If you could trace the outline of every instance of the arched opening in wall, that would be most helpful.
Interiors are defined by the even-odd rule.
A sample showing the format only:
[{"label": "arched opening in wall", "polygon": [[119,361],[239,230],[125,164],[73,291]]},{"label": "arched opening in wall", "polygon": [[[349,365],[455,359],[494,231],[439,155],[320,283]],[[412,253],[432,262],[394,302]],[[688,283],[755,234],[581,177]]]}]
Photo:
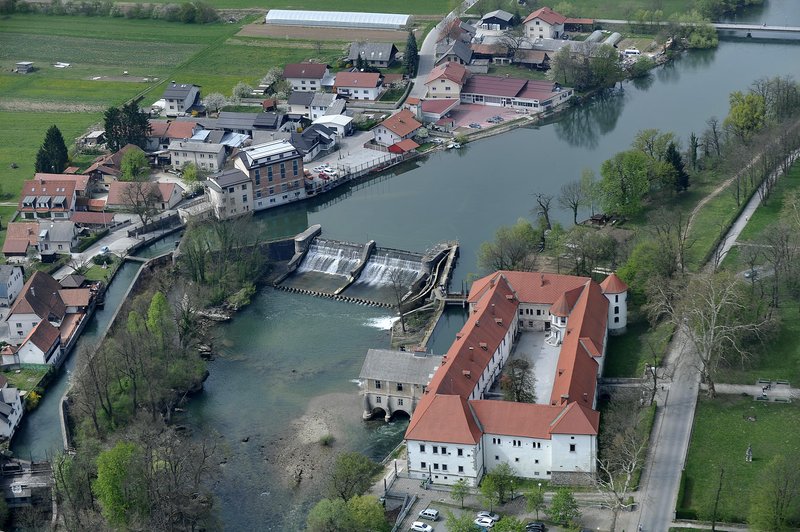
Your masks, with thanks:
[{"label": "arched opening in wall", "polygon": [[380,407],[376,407],[372,409],[371,414],[371,418],[369,419],[381,419],[385,418],[386,412],[383,408]]},{"label": "arched opening in wall", "polygon": [[393,421],[406,420],[410,419],[410,414],[407,412],[401,409],[396,409],[398,410],[393,411],[390,421]]}]

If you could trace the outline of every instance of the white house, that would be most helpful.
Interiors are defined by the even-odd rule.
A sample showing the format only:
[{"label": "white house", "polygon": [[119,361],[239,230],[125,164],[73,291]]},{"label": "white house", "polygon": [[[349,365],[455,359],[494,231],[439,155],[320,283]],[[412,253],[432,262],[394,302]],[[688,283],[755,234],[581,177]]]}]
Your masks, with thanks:
[{"label": "white house", "polygon": [[58,254],[70,253],[74,247],[78,245],[78,234],[74,222],[67,220],[56,220],[52,221],[40,221],[37,247],[42,258],[51,257]]},{"label": "white house", "polygon": [[63,353],[60,334],[59,330],[47,321],[43,320],[37,324],[16,351],[15,358],[17,364],[58,364]]},{"label": "white house", "polygon": [[5,307],[9,307],[15,300],[17,296],[21,291],[24,283],[24,278],[22,266],[6,265],[0,265],[0,306]]},{"label": "white house", "polygon": [[133,203],[141,201],[147,197],[152,198],[154,208],[161,210],[173,209],[182,199],[184,189],[176,183],[168,182],[150,182],[146,183],[124,182],[114,182],[110,185],[105,207],[112,209],[128,210],[133,207]]},{"label": "white house", "polygon": [[320,117],[325,115],[337,99],[336,94],[326,93],[314,93],[311,103],[310,114],[310,119],[313,121]]},{"label": "white house", "polygon": [[324,64],[304,62],[305,63],[287,64],[284,69],[283,76],[290,84],[293,91],[301,91],[316,92],[332,86],[335,78],[330,73],[328,65]]},{"label": "white house", "polygon": [[24,341],[39,322],[46,321],[55,326],[59,326],[66,314],[66,306],[59,293],[62,289],[58,282],[45,272],[36,271],[25,284],[19,296],[10,309],[6,319],[9,329],[10,343],[19,345]]},{"label": "white house", "polygon": [[[585,483],[596,471],[599,412],[595,411],[597,379],[602,368],[609,330],[614,324],[609,313],[609,300],[625,299],[627,288],[614,274],[604,281],[605,288],[588,278],[531,272],[502,271],[474,281],[469,295],[470,311],[468,320],[443,359],[417,406],[406,433],[409,475],[435,483],[452,484],[461,479],[476,487],[485,473],[506,462],[519,477],[547,480],[557,483]],[[484,399],[485,392],[498,378],[520,330],[542,331],[551,346],[559,347],[549,397],[538,397],[535,404]]]},{"label": "white house", "polygon": [[337,94],[350,100],[377,100],[383,89],[381,75],[377,73],[361,72],[340,72],[336,74],[335,88]]},{"label": "white house", "polygon": [[172,166],[177,169],[181,169],[190,163],[194,163],[198,169],[214,172],[218,171],[223,168],[225,161],[225,147],[223,144],[198,142],[192,141],[177,140],[171,142],[168,149],[170,153]]},{"label": "white house", "polygon": [[313,121],[312,125],[321,125],[333,130],[334,130],[339,137],[344,137],[353,133],[353,118],[346,115],[337,114],[335,115],[325,115],[318,118]]},{"label": "white house", "polygon": [[70,218],[75,209],[76,199],[76,180],[53,180],[48,178],[24,181],[18,209],[23,219],[34,219],[41,218],[66,220]]},{"label": "white house", "polygon": [[523,23],[525,30],[525,35],[530,39],[559,39],[564,32],[564,25],[567,18],[548,7],[542,7],[531,13],[526,18]]},{"label": "white house", "polygon": [[420,122],[416,120],[415,116],[409,109],[404,109],[385,120],[373,129],[373,136],[376,143],[387,147],[409,138],[413,137],[422,126]]},{"label": "white house", "polygon": [[311,114],[311,109],[312,103],[315,97],[315,93],[299,91],[293,91],[289,96],[287,102],[289,106],[289,115],[294,115],[307,118],[310,118]]},{"label": "white house", "polygon": [[194,110],[199,110],[200,104],[200,88],[192,84],[179,84],[175,82],[171,82],[167,87],[162,97],[165,102],[165,112],[166,116],[178,116],[190,113]]},{"label": "white house", "polygon": [[0,375],[0,439],[8,440],[12,438],[19,424],[24,412],[20,395],[18,389],[14,388],[8,387],[8,381],[4,376]]},{"label": "white house", "polygon": [[215,216],[219,219],[227,219],[243,215],[253,211],[253,192],[250,176],[238,169],[237,167],[209,177],[207,183],[209,199],[214,211]]}]

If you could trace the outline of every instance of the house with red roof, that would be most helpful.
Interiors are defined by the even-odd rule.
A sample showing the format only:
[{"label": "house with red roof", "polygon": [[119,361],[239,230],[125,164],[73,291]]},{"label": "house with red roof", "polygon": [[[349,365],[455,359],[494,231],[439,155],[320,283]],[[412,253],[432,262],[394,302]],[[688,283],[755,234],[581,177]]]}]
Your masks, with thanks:
[{"label": "house with red roof", "polygon": [[476,74],[468,78],[462,88],[460,97],[462,103],[513,108],[526,113],[539,113],[555,108],[567,102],[572,97],[574,92],[572,88],[561,87],[558,83],[542,80],[528,80],[517,78],[502,77]]},{"label": "house with red roof", "polygon": [[399,112],[389,117],[373,129],[374,141],[378,144],[388,147],[407,139],[412,138],[422,126],[420,122],[416,120],[414,113],[407,109],[404,109]]},{"label": "house with red roof", "polygon": [[335,80],[335,92],[342,97],[351,100],[377,100],[384,89],[380,73],[360,72],[337,72]]},{"label": "house with red roof", "polygon": [[284,69],[283,76],[290,84],[293,91],[300,91],[315,92],[328,88],[333,84],[334,78],[330,73],[328,65],[319,63],[302,62],[304,63],[287,64]]},{"label": "house with red roof", "polygon": [[525,35],[530,39],[536,39],[540,38],[549,39],[559,39],[565,30],[564,27],[567,17],[556,12],[550,8],[545,6],[533,11],[523,22],[525,30]]},{"label": "house with red roof", "polygon": [[23,219],[28,220],[41,219],[68,220],[75,210],[76,202],[76,181],[73,176],[66,176],[72,179],[58,180],[47,178],[29,180],[24,182],[18,209]]},{"label": "house with red roof", "polygon": [[459,99],[462,87],[469,76],[469,73],[464,65],[454,62],[447,62],[431,70],[425,82],[427,90],[427,98],[432,98]]},{"label": "house with red roof", "polygon": [[[621,331],[624,321],[627,286],[612,273],[601,285],[588,278],[535,272],[499,271],[473,282],[469,296],[469,317],[431,379],[411,418],[406,434],[409,476],[436,483],[453,484],[461,479],[476,487],[485,473],[506,462],[519,477],[581,484],[596,472],[597,443],[599,412],[595,409],[597,380],[602,370],[608,334]],[[522,403],[487,399],[487,392],[499,377],[521,332],[543,334],[556,359],[551,392],[534,403]]]},{"label": "house with red roof", "polygon": [[[184,188],[177,184],[172,182],[150,182],[142,184],[133,182],[123,182],[120,181],[111,183],[106,205],[108,209],[131,209],[131,199],[136,197],[140,193],[138,187],[142,189],[141,194],[150,194],[150,191],[144,191],[144,187],[148,187],[152,192],[153,197],[156,198],[155,204],[155,208],[162,210],[172,209],[181,201]],[[135,192],[128,192],[131,190]]]}]

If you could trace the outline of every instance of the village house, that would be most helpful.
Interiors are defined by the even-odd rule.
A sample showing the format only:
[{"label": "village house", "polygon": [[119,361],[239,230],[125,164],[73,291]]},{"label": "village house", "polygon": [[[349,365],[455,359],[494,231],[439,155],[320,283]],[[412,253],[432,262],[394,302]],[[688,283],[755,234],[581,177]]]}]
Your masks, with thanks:
[{"label": "village house", "polygon": [[313,121],[312,125],[321,125],[335,131],[340,138],[353,134],[354,128],[352,123],[353,119],[352,117],[340,114],[336,114],[334,115],[323,115]]},{"label": "village house", "polygon": [[60,362],[63,352],[59,330],[46,320],[41,320],[31,331],[18,348],[14,349],[12,354],[3,356],[3,364],[49,364],[56,365]]},{"label": "village house", "polygon": [[463,65],[469,65],[472,60],[472,50],[470,44],[459,39],[448,43],[441,43],[437,46],[436,57],[436,67],[449,62],[457,63]]},{"label": "village house", "polygon": [[381,75],[377,73],[359,72],[339,72],[336,76],[336,81],[335,85],[336,93],[344,98],[352,100],[377,100],[383,89]]},{"label": "village house", "polygon": [[471,75],[461,89],[461,103],[515,108],[525,112],[536,113],[550,110],[567,102],[573,95],[573,89],[560,87],[557,83],[548,81],[530,80],[482,75]]},{"label": "village house", "polygon": [[496,10],[485,14],[480,20],[479,26],[484,29],[499,31],[500,30],[504,31],[514,25],[514,15],[504,10]]},{"label": "village house", "polygon": [[168,150],[170,142],[177,140],[185,140],[191,138],[199,128],[197,121],[181,120],[149,120],[150,130],[147,136],[146,150],[153,152],[163,150]]},{"label": "village house", "polygon": [[303,162],[309,162],[316,158],[320,153],[328,153],[335,147],[337,134],[335,130],[318,124],[307,127],[301,132],[292,132],[290,136],[290,142],[303,157]]},{"label": "village house", "polygon": [[66,314],[66,307],[59,293],[62,287],[49,275],[43,272],[35,271],[25,284],[19,296],[12,306],[6,319],[9,329],[10,343],[19,345],[41,321],[48,321],[52,325],[56,326],[60,325]]},{"label": "village house", "polygon": [[463,65],[453,62],[448,62],[431,70],[425,82],[427,90],[427,98],[436,98],[459,99],[461,92],[463,86],[470,74]]},{"label": "village house", "polygon": [[128,144],[112,154],[101,156],[95,159],[94,163],[85,170],[82,174],[90,176],[90,179],[98,183],[101,189],[107,190],[111,182],[119,178],[121,174],[121,162],[126,153],[132,150],[137,150],[145,153],[141,148],[133,144]]},{"label": "village house", "polygon": [[360,393],[363,397],[364,407],[363,418],[369,419],[378,414],[382,414],[387,423],[395,413],[402,413],[409,417],[413,414],[416,405],[422,397],[434,373],[441,364],[442,357],[415,352],[380,349],[369,349],[359,375]]},{"label": "village house", "polygon": [[373,129],[374,140],[377,144],[388,147],[400,142],[405,139],[411,139],[422,126],[422,125],[415,117],[413,113],[407,109],[404,109],[399,112],[389,117]]},{"label": "village house", "polygon": [[[475,281],[469,293],[470,316],[442,361],[417,406],[406,433],[410,476],[435,483],[452,484],[463,478],[470,486],[477,486],[485,473],[506,462],[517,476],[563,484],[585,483],[596,471],[599,414],[596,410],[597,379],[602,371],[608,335],[623,333],[626,319],[627,286],[613,273],[599,285],[588,278],[531,272],[500,271]],[[538,375],[539,379],[546,380],[550,389],[546,397],[537,397],[537,404],[485,399],[486,392],[498,378],[521,330],[542,331],[547,345],[557,349],[553,375]]]},{"label": "village house", "polygon": [[315,93],[311,92],[293,91],[289,96],[287,102],[289,109],[290,120],[293,117],[299,117],[310,118],[311,112],[311,106],[314,99]]},{"label": "village house", "polygon": [[27,220],[42,219],[68,220],[74,211],[76,202],[76,179],[66,180],[35,179],[23,182],[21,198],[18,209],[22,218]]},{"label": "village house", "polygon": [[253,211],[253,194],[251,180],[247,174],[235,168],[226,170],[218,174],[209,176],[207,180],[207,185],[209,200],[213,208],[215,217],[222,220],[244,215]]},{"label": "village house", "polygon": [[152,197],[153,207],[159,210],[173,209],[182,200],[184,189],[176,183],[170,182],[149,182],[145,183],[129,182],[115,182],[110,185],[106,208],[118,210],[131,210],[135,202],[145,200],[145,196]]},{"label": "village house", "polygon": [[11,306],[22,289],[24,282],[24,273],[21,266],[4,264],[0,266],[0,306],[5,307]]},{"label": "village house", "polygon": [[224,166],[226,153],[225,146],[221,144],[190,141],[172,141],[168,148],[170,153],[172,166],[176,169],[180,169],[191,163],[195,164],[198,169],[213,172],[220,170]]},{"label": "village house", "polygon": [[420,105],[420,109],[422,121],[426,123],[432,123],[438,126],[441,121],[445,119],[451,111],[457,108],[460,103],[459,99],[431,99],[427,100],[423,100]]},{"label": "village house", "polygon": [[59,254],[68,254],[78,245],[78,233],[74,221],[54,221],[40,221],[37,246],[42,262],[51,262],[55,260]]},{"label": "village house", "polygon": [[13,436],[20,422],[24,412],[21,397],[18,389],[8,386],[8,381],[4,376],[0,375],[0,439],[5,440],[10,440]]},{"label": "village house", "polygon": [[13,259],[24,259],[28,254],[31,249],[35,250],[38,242],[38,232],[39,226],[37,221],[25,221],[23,222],[12,222],[7,224],[6,229],[6,237],[3,246],[3,254],[6,260]]},{"label": "village house", "polygon": [[389,67],[394,61],[398,51],[396,47],[393,43],[374,43],[361,41],[350,43],[349,52],[347,59],[355,65],[358,58],[361,57],[369,67],[384,68]]},{"label": "village house", "polygon": [[287,64],[284,69],[283,77],[290,84],[293,91],[303,91],[314,92],[323,90],[333,85],[334,79],[329,70],[329,66],[325,64],[304,62],[305,63]]},{"label": "village house", "polygon": [[560,14],[545,6],[538,9],[528,15],[523,22],[525,30],[525,35],[530,39],[559,39],[564,32],[564,25],[568,18]]},{"label": "village house", "polygon": [[312,121],[327,114],[331,111],[332,107],[337,108],[332,111],[336,114],[340,114],[344,109],[345,101],[337,98],[337,95],[329,93],[314,93],[310,108],[310,115],[309,117]]},{"label": "village house", "polygon": [[306,195],[304,181],[303,155],[292,144],[285,139],[279,139],[241,149],[233,165],[250,177],[254,194],[253,203],[253,210],[258,211],[287,203],[304,199]]},{"label": "village house", "polygon": [[194,112],[204,112],[205,110],[200,101],[200,87],[192,84],[179,84],[173,81],[167,87],[162,96],[165,102],[165,114],[169,117],[182,116]]}]

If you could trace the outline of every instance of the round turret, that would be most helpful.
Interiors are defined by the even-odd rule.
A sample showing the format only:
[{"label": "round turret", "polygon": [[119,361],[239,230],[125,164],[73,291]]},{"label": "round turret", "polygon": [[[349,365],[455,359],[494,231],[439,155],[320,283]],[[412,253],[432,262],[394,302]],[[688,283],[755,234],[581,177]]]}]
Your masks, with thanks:
[{"label": "round turret", "polygon": [[608,315],[608,327],[610,335],[617,335],[625,332],[627,324],[627,295],[628,287],[615,273],[611,273],[600,285],[604,295],[609,300]]}]

